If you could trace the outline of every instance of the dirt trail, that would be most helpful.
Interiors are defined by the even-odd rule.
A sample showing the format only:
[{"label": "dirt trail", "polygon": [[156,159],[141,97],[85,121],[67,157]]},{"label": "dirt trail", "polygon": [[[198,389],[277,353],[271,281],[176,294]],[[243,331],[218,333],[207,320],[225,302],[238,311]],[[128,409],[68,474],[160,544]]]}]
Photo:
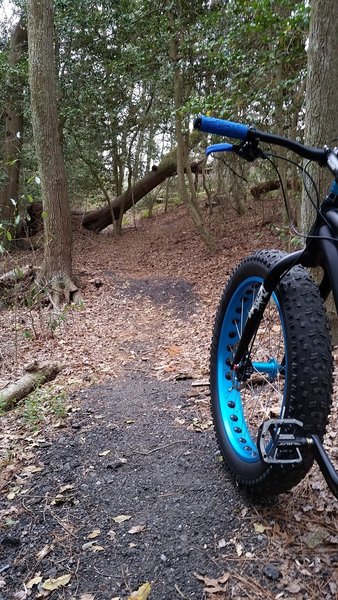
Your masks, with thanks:
[{"label": "dirt trail", "polygon": [[[126,231],[119,241],[105,235],[97,237],[76,229],[74,268],[83,285],[84,307],[69,310],[53,329],[47,309],[37,313],[22,309],[1,312],[2,384],[18,376],[25,361],[55,358],[65,365],[57,380],[44,388],[47,396],[34,414],[36,431],[27,429],[27,415],[22,407],[2,418],[3,438],[0,443],[3,477],[1,488],[0,600],[46,597],[42,586],[48,580],[65,576],[64,585],[51,592],[49,597],[82,600],[124,599],[148,580],[152,585],[150,600],[189,598],[209,600],[252,598],[336,598],[338,561],[336,505],[315,472],[291,494],[269,508],[253,508],[244,504],[220,463],[210,421],[207,386],[195,384],[208,377],[208,350],[212,321],[219,294],[232,267],[244,255],[258,247],[282,247],[270,224],[276,207],[268,203],[248,213],[250,218],[237,219],[229,209],[224,226],[226,233],[218,253],[209,254],[202,245],[181,208]],[[65,417],[55,420],[57,400],[65,399]],[[31,333],[31,338],[18,335],[18,325]],[[113,519],[122,515],[131,517],[119,524]]]},{"label": "dirt trail", "polygon": [[[196,415],[196,398],[189,399],[190,384],[157,381],[140,374],[112,384],[91,387],[81,394],[80,409],[69,420],[68,427],[53,443],[41,442],[36,464],[43,467],[28,487],[19,526],[14,526],[1,543],[10,567],[4,574],[11,590],[17,592],[19,580],[29,582],[40,571],[44,579],[59,577],[65,573],[72,573],[65,597],[79,597],[83,594],[93,594],[98,599],[123,598],[149,580],[152,586],[151,599],[180,598],[179,590],[187,598],[202,598],[203,588],[193,573],[206,574],[217,577],[223,574],[223,540],[235,537],[239,527],[238,496],[226,480],[217,455],[213,437],[210,433],[197,433],[193,426]],[[36,556],[46,545],[51,551],[42,561],[37,561]],[[114,522],[114,518],[122,515],[129,517],[120,524]],[[98,537],[89,539],[95,529]]]}]

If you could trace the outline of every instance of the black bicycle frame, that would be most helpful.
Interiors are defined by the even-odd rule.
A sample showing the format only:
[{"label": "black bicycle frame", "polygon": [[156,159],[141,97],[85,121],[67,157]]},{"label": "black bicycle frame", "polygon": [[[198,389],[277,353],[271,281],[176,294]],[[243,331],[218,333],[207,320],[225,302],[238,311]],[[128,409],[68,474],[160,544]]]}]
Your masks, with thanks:
[{"label": "black bicycle frame", "polygon": [[[278,260],[271,268],[260,287],[255,300],[249,314],[233,360],[233,368],[238,374],[245,373],[245,365],[250,359],[250,345],[255,336],[267,305],[273,293],[285,274],[298,264],[310,268],[321,266],[323,270],[323,278],[318,287],[324,301],[332,290],[337,313],[338,313],[338,195],[333,200],[325,199],[321,206],[319,214],[311,231],[306,247],[302,250],[287,255]],[[330,490],[338,499],[338,475],[317,435],[313,434],[305,436],[292,436],[291,444],[305,447],[307,446],[312,448],[314,458],[318,464]],[[288,420],[278,420],[279,425],[288,424]],[[278,440],[277,445],[286,443]]]},{"label": "black bicycle frame", "polygon": [[331,203],[331,208],[326,208],[327,200],[321,205],[326,209],[322,216],[320,214],[311,230],[307,245],[304,249],[289,254],[281,258],[273,265],[262,283],[247,319],[233,361],[233,366],[238,368],[246,360],[249,346],[256,333],[264,312],[273,292],[283,277],[293,266],[300,265],[308,268],[323,267],[323,280],[318,286],[324,301],[332,290],[337,313],[338,315],[338,205],[338,198]]}]

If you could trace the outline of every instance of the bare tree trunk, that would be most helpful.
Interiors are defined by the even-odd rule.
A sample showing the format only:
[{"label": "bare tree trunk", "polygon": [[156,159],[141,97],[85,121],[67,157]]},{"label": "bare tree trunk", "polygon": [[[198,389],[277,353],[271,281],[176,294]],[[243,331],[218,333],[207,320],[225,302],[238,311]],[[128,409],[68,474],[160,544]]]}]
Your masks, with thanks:
[{"label": "bare tree trunk", "polygon": [[236,157],[230,154],[224,161],[224,163],[227,169],[224,175],[226,184],[225,190],[231,201],[231,202],[239,216],[244,215],[246,208],[246,200],[247,188],[246,179],[244,174],[246,165]]},{"label": "bare tree trunk", "polygon": [[165,199],[164,213],[167,214],[168,210],[169,195],[170,185],[170,179],[168,178],[166,182]]},{"label": "bare tree trunk", "polygon": [[[286,122],[284,104],[284,96],[282,87],[282,83],[284,78],[283,62],[278,62],[275,69],[275,81],[277,90],[279,90],[276,96],[275,106],[276,114],[275,120],[277,127],[277,134],[281,136],[286,136],[285,126]],[[287,211],[284,211],[284,223],[288,222],[288,215],[292,216],[292,210],[290,204],[290,199],[287,186],[288,172],[288,165],[286,161],[287,155],[287,150],[281,146],[278,151],[280,158],[277,162],[282,188],[284,191],[284,195]],[[278,5],[277,10],[282,17],[285,17],[285,10],[283,6],[280,6],[278,11]]]},{"label": "bare tree trunk", "polygon": [[143,172],[143,167],[142,160],[143,156],[144,140],[144,136],[145,132],[143,128],[139,133],[138,137],[135,154],[134,167],[133,171],[134,173],[134,179],[136,180],[142,176]]},{"label": "bare tree trunk", "polygon": [[[338,2],[330,0],[311,0],[311,13],[308,55],[308,70],[306,92],[305,144],[321,147],[325,144],[337,145],[336,141],[338,128],[337,92],[338,86]],[[315,211],[308,199],[305,190],[303,190],[302,207],[301,214],[303,231],[308,232],[315,218]],[[327,170],[317,168],[314,164],[310,168],[310,172],[320,190],[320,195],[326,192],[332,177]]]},{"label": "bare tree trunk", "polygon": [[[324,144],[337,146],[338,119],[337,102],[338,76],[338,2],[330,0],[312,0],[309,38],[308,61],[308,69],[306,98],[305,144],[322,147]],[[320,169],[312,164],[309,169],[319,191],[320,200],[329,188],[332,177],[327,169]],[[304,187],[303,192],[301,212],[302,226],[304,233],[308,232],[315,218],[315,211],[308,198]],[[338,343],[338,326],[336,313],[332,297],[328,297],[327,306],[331,323],[334,343]],[[309,181],[307,186],[311,189]]]},{"label": "bare tree trunk", "polygon": [[148,136],[147,150],[146,165],[146,171],[149,171],[153,157],[152,155],[154,150],[154,144],[153,140],[154,132],[154,126],[152,123],[149,127]]},{"label": "bare tree trunk", "polygon": [[[183,98],[184,94],[183,90],[184,86],[183,76],[180,70],[179,64],[178,47],[179,43],[175,34],[174,15],[170,7],[168,11],[168,18],[171,31],[169,54],[173,64],[174,78],[174,89],[175,107],[176,111],[175,116],[175,128],[177,144],[177,171],[179,192],[180,196],[186,207],[187,211],[193,222],[199,234],[206,244],[209,249],[214,249],[215,243],[212,234],[208,231],[203,221],[195,196],[196,195],[191,175],[190,166],[188,159],[188,148],[182,130],[182,119],[179,112],[183,104]],[[187,172],[190,190],[190,196],[187,188],[185,178],[185,172]]]},{"label": "bare tree trunk", "polygon": [[41,180],[44,215],[44,259],[41,271],[41,279],[48,286],[53,303],[57,306],[64,302],[71,302],[77,289],[72,280],[72,261],[71,216],[67,193],[66,175],[59,135],[59,126],[57,112],[53,41],[53,0],[27,0],[29,55],[29,74],[33,132]]},{"label": "bare tree trunk", "polygon": [[[4,225],[5,233],[5,242],[10,240],[14,236],[15,228],[14,220],[18,202],[19,190],[20,159],[22,144],[22,138],[23,120],[22,107],[23,79],[19,76],[15,74],[15,69],[11,75],[10,88],[10,96],[6,110],[5,117],[5,135],[3,151],[3,168],[5,176],[5,180],[0,189],[0,222]],[[20,62],[22,55],[26,50],[27,38],[27,31],[25,26],[23,17],[22,16],[14,29],[11,36],[8,59],[9,66],[13,68]]]}]

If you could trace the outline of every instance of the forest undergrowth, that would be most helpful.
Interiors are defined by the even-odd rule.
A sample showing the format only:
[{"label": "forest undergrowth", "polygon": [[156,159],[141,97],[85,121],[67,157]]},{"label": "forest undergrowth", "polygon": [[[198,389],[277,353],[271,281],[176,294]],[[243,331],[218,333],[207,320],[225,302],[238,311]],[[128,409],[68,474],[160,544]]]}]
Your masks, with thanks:
[{"label": "forest undergrowth", "polygon": [[[83,230],[78,221],[74,221],[74,273],[81,286],[82,302],[54,315],[47,306],[2,306],[0,312],[0,390],[21,376],[25,365],[33,361],[57,361],[63,368],[55,380],[34,392],[11,411],[1,414],[3,438],[0,445],[2,469],[1,492],[2,535],[8,536],[17,518],[17,504],[39,469],[34,462],[40,436],[56,439],[67,431],[68,422],[78,409],[79,396],[72,402],[68,399],[78,391],[94,385],[99,386],[135,373],[146,374],[161,381],[191,381],[191,396],[196,410],[193,421],[178,423],[198,433],[212,431],[208,402],[208,357],[212,323],[219,296],[232,269],[245,255],[259,248],[284,248],[286,241],[275,228],[283,219],[276,199],[254,202],[243,217],[238,217],[231,206],[221,215],[217,208],[209,218],[211,227],[218,238],[218,250],[212,253],[206,250],[193,228],[182,206],[172,208],[167,215],[159,214],[149,219],[143,219],[125,229],[121,238],[116,239],[110,229],[97,236]],[[337,502],[330,494],[318,470],[314,468],[304,481],[290,493],[268,507],[254,507],[244,502],[234,509],[242,525],[231,537],[218,541],[224,561],[224,572],[215,578],[206,573],[194,574],[201,586],[201,596],[207,600],[226,598],[321,598],[329,600],[338,598],[338,534]],[[335,384],[333,408],[326,440],[334,459],[338,458],[338,449],[333,447],[337,431],[337,384]],[[22,265],[41,261],[41,251],[31,254],[17,253],[7,258],[2,271],[12,267],[13,261]],[[0,559],[0,593],[5,597],[6,564]],[[249,544],[253,535],[261,542],[255,548]],[[81,600],[93,600],[95,595],[81,594]],[[15,598],[43,597],[30,593]]]}]

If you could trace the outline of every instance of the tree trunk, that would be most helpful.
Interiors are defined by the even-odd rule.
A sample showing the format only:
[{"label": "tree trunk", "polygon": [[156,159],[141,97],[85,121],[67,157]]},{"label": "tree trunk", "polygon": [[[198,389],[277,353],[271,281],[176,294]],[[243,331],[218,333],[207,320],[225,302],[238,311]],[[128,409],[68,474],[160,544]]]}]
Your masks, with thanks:
[{"label": "tree trunk", "polygon": [[[96,233],[98,233],[106,227],[112,224],[112,212],[115,219],[118,219],[122,204],[124,212],[128,211],[131,207],[164,181],[177,173],[177,149],[176,147],[165,156],[156,169],[149,172],[137,182],[133,187],[111,202],[110,205],[94,211],[89,212],[85,214],[82,223],[83,227]],[[197,144],[201,137],[199,132],[194,131],[190,139],[190,148]]]},{"label": "tree trunk", "polygon": [[15,226],[14,222],[17,209],[19,190],[20,160],[22,141],[23,116],[22,111],[22,97],[24,84],[23,80],[19,75],[15,74],[15,68],[21,60],[23,52],[26,52],[27,36],[27,31],[22,16],[13,30],[10,41],[8,60],[9,67],[13,70],[10,77],[10,98],[6,109],[5,118],[5,135],[3,151],[3,169],[5,176],[5,181],[0,187],[0,221],[3,225],[5,230],[5,242],[10,240],[14,236]]},{"label": "tree trunk", "polygon": [[224,175],[224,189],[236,211],[240,216],[244,215],[246,208],[247,185],[245,175],[244,176],[246,166],[243,161],[239,161],[237,157],[230,154],[224,161],[226,168],[227,168]]},{"label": "tree trunk", "polygon": [[77,289],[72,280],[71,225],[71,216],[67,193],[66,175],[59,135],[57,108],[53,42],[53,0],[27,0],[29,55],[29,75],[33,132],[41,180],[44,215],[44,259],[41,271],[41,279],[48,287],[53,305],[58,306],[64,302],[71,302]]},{"label": "tree trunk", "polygon": [[[321,147],[325,144],[337,145],[336,141],[338,129],[337,95],[338,83],[338,2],[330,0],[311,0],[311,13],[308,55],[308,68],[306,97],[305,144]],[[301,215],[303,232],[308,232],[315,218],[315,211],[308,198],[304,189],[303,192]],[[320,198],[327,190],[332,177],[328,171],[312,165],[309,169],[320,192]],[[308,180],[308,187],[312,188]]]},{"label": "tree trunk", "polygon": [[[168,18],[171,35],[169,43],[169,55],[173,65],[173,73],[175,112],[175,130],[177,142],[177,170],[179,194],[186,207],[187,211],[195,226],[199,234],[206,244],[209,249],[215,248],[215,241],[212,235],[207,229],[204,222],[196,200],[196,192],[193,183],[188,156],[188,146],[184,137],[182,127],[182,119],[180,112],[183,105],[184,93],[184,75],[181,71],[179,53],[180,39],[183,32],[175,33],[175,16],[172,10],[172,5],[168,1]],[[190,195],[185,180],[185,173],[187,173],[190,190]]]},{"label": "tree trunk", "polygon": [[[309,39],[306,99],[305,144],[321,147],[325,144],[333,146],[337,145],[338,118],[337,103],[338,75],[338,2],[330,0],[312,0]],[[310,165],[309,170],[319,190],[320,200],[328,190],[333,177],[327,169],[320,169],[315,165]],[[303,192],[301,211],[302,228],[305,233],[309,231],[315,219],[315,211],[308,198],[304,187]],[[331,324],[333,343],[338,343],[338,322],[335,308],[331,294],[326,303]],[[309,189],[313,191],[311,184],[307,181]]]}]

